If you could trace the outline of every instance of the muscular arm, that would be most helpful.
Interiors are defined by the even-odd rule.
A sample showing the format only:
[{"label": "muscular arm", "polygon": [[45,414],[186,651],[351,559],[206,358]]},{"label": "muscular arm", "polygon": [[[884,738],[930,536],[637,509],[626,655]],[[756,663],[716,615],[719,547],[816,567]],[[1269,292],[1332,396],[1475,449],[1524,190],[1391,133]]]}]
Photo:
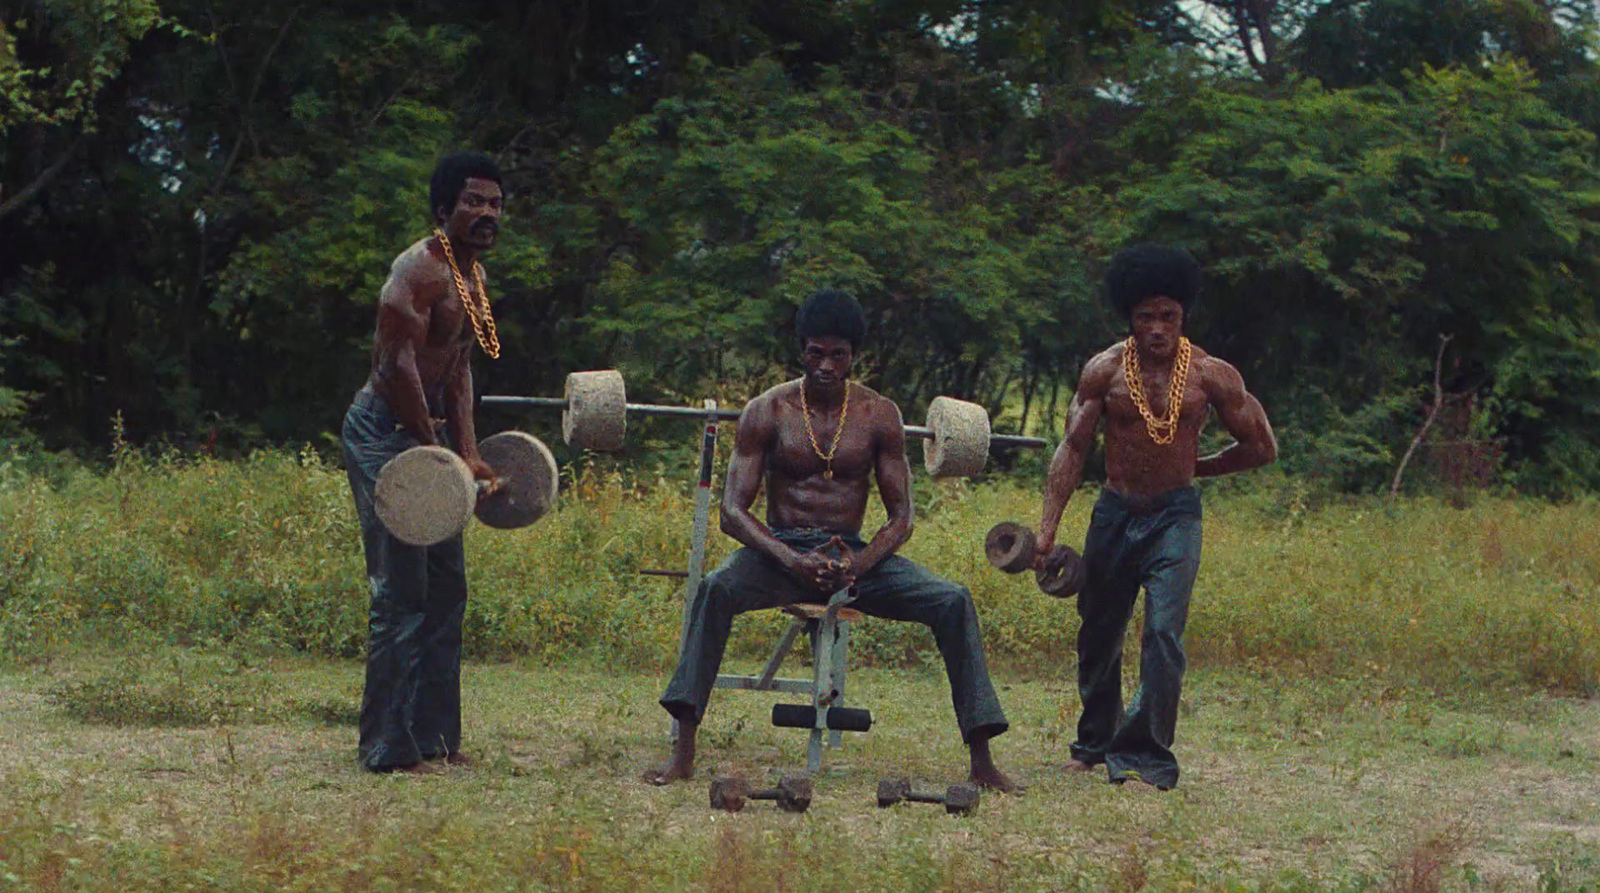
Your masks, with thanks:
[{"label": "muscular arm", "polygon": [[1277,445],[1271,425],[1261,404],[1245,387],[1242,377],[1232,365],[1213,357],[1206,360],[1210,367],[1205,378],[1209,399],[1224,427],[1235,439],[1234,443],[1215,454],[1199,458],[1194,469],[1197,477],[1213,477],[1252,469],[1276,461]]},{"label": "muscular arm", "polygon": [[909,540],[914,526],[914,505],[911,495],[911,473],[906,454],[906,438],[901,414],[897,405],[884,399],[875,415],[874,469],[881,499],[887,514],[887,520],[863,550],[853,556],[849,575],[854,578],[865,574]]},{"label": "muscular arm", "polygon": [[1093,446],[1095,431],[1103,412],[1111,381],[1112,364],[1108,354],[1101,354],[1090,361],[1083,373],[1069,409],[1064,436],[1053,457],[1047,475],[1037,539],[1040,555],[1047,554],[1054,545],[1058,527],[1068,501],[1081,482],[1085,462]]},{"label": "muscular arm", "polygon": [[445,391],[445,417],[458,445],[458,453],[471,464],[479,459],[473,409],[473,391],[470,358],[471,344],[467,343],[461,349]]},{"label": "muscular arm", "polygon": [[408,432],[421,444],[432,445],[438,442],[430,417],[417,364],[417,349],[427,336],[430,306],[427,299],[415,285],[414,273],[403,255],[395,263],[380,295],[376,339],[378,388]]},{"label": "muscular arm", "polygon": [[720,511],[722,532],[743,544],[764,554],[786,568],[793,569],[798,553],[773,536],[768,526],[758,519],[751,511],[764,480],[767,453],[776,438],[776,424],[770,399],[760,399],[747,404],[738,422],[733,449],[726,472],[725,489]]}]

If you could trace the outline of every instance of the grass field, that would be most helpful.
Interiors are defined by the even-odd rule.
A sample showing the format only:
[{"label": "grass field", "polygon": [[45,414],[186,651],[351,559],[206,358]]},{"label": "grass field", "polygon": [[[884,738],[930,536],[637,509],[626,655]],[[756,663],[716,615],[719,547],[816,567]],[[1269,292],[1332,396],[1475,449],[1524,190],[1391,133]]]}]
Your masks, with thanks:
[{"label": "grass field", "polygon": [[[29,890],[841,890],[1578,890],[1600,884],[1600,703],[1545,695],[1439,694],[1360,680],[1202,668],[1190,674],[1179,729],[1180,787],[1168,793],[1061,772],[1078,703],[1066,675],[1000,679],[1015,731],[995,741],[1002,764],[1031,786],[1022,796],[988,796],[970,818],[949,817],[936,807],[875,808],[876,779],[906,773],[935,788],[959,779],[965,766],[938,669],[863,669],[851,677],[857,703],[873,708],[877,724],[833,754],[810,812],[791,816],[759,802],[737,816],[709,811],[705,795],[711,774],[741,771],[760,781],[804,763],[803,733],[766,724],[771,695],[719,691],[703,731],[700,777],[665,790],[636,779],[667,747],[659,676],[571,666],[473,664],[466,674],[466,747],[478,765],[437,777],[371,776],[354,768],[352,718],[359,697],[359,663],[288,657],[250,663],[193,651],[114,657],[82,656],[0,676],[0,722],[10,742],[0,758],[0,881]],[[219,704],[213,717],[185,716],[174,704]],[[228,692],[249,706],[228,711]]]},{"label": "grass field", "polygon": [[[470,531],[466,746],[479,765],[432,778],[364,776],[353,763],[366,599],[352,511],[341,475],[311,454],[265,453],[237,462],[123,455],[107,473],[75,469],[46,481],[0,462],[0,729],[0,889],[53,890],[1156,890],[1598,890],[1600,881],[1600,503],[1558,505],[1484,495],[1462,508],[1430,500],[1336,500],[1269,473],[1206,491],[1206,551],[1187,637],[1191,661],[1177,739],[1185,776],[1173,793],[1061,773],[1078,708],[1073,679],[1074,610],[982,562],[981,534],[998,519],[1034,520],[1038,496],[1026,484],[917,483],[918,529],[905,554],[972,588],[1013,731],[996,742],[1001,764],[1031,786],[1022,797],[988,797],[975,816],[957,820],[927,806],[878,811],[871,802],[879,776],[908,773],[934,788],[958,780],[966,769],[936,651],[923,628],[870,620],[857,630],[851,698],[876,716],[872,733],[848,736],[804,817],[757,805],[734,817],[705,808],[710,775],[731,770],[765,778],[803,763],[803,734],[767,724],[772,696],[719,691],[701,735],[700,778],[662,791],[637,781],[667,748],[665,715],[654,705],[674,656],[681,594],[639,568],[681,566],[688,549],[689,492],[679,481],[598,464],[568,468],[561,510],[529,531]],[[740,619],[729,663],[753,669],[783,623],[771,613]],[[1080,536],[1093,492],[1069,506],[1063,537]],[[713,536],[713,562],[730,546]]]}]

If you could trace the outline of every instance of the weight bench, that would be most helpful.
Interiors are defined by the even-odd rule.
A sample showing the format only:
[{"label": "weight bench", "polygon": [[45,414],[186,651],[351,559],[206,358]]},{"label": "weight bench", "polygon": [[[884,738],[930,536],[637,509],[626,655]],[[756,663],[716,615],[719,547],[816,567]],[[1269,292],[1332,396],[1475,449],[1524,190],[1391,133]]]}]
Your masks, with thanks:
[{"label": "weight bench", "polygon": [[[851,590],[841,590],[825,605],[799,602],[776,609],[792,617],[789,625],[759,676],[719,674],[714,688],[791,692],[810,695],[811,705],[774,704],[771,721],[777,726],[809,729],[806,771],[814,775],[820,770],[823,748],[838,748],[842,742],[842,731],[866,731],[872,725],[869,711],[843,707],[851,625],[865,617],[859,610],[845,606],[855,596]],[[812,678],[777,678],[777,671],[803,631],[808,638],[813,658]]]},{"label": "weight bench", "polygon": [[[872,722],[869,711],[843,707],[851,624],[864,618],[861,612],[846,605],[855,597],[852,589],[837,591],[826,605],[799,603],[777,608],[791,617],[791,622],[759,675],[718,674],[714,688],[810,694],[811,705],[774,704],[772,717],[774,725],[810,729],[806,770],[813,775],[820,770],[823,747],[839,748],[842,731],[866,731]],[[724,420],[714,400],[704,400],[704,423],[688,571],[642,571],[648,574],[685,577],[680,651],[690,623],[689,609],[703,577],[711,504],[711,486],[718,422]],[[811,679],[777,677],[783,661],[803,632],[812,648],[813,670]],[[676,739],[679,724],[673,719],[669,732]]]}]

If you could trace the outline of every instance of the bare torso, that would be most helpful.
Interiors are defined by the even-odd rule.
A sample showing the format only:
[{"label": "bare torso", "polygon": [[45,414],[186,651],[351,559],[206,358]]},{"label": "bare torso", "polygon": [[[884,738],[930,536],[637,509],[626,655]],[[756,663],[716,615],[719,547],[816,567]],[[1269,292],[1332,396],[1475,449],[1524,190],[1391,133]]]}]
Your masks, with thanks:
[{"label": "bare torso", "polygon": [[[772,527],[815,527],[838,531],[859,531],[868,501],[878,450],[887,426],[900,427],[900,414],[893,404],[868,387],[850,382],[848,406],[810,407],[811,435],[807,431],[800,395],[800,379],[776,386],[758,397],[771,421],[766,466],[767,524]],[[832,447],[836,433],[839,441],[830,461],[822,458]]]},{"label": "bare torso", "polygon": [[[372,360],[371,384],[391,405],[407,399],[404,385],[398,383],[395,366],[409,352],[424,396],[435,400],[460,374],[469,357],[474,335],[448,262],[431,237],[416,242],[396,258],[380,301],[397,306],[381,307]],[[384,324],[385,311],[416,317],[412,321],[420,338]]]},{"label": "bare torso", "polygon": [[[1065,435],[1054,456],[1047,476],[1038,537],[1040,562],[1050,554],[1064,508],[1081,481],[1085,463],[1102,420],[1104,424],[1107,489],[1128,497],[1145,498],[1190,485],[1198,477],[1214,477],[1259,467],[1276,459],[1277,442],[1262,406],[1246,388],[1237,369],[1194,345],[1182,394],[1170,394],[1175,361],[1141,364],[1139,379],[1151,417],[1163,422],[1171,399],[1183,401],[1171,442],[1159,444],[1135,403],[1124,373],[1127,351],[1126,342],[1118,342],[1090,359],[1085,367],[1069,411]],[[1206,422],[1214,413],[1235,441],[1213,455],[1199,456],[1199,439]],[[1168,429],[1160,428],[1157,433],[1165,437]]]},{"label": "bare torso", "polygon": [[[1200,436],[1210,415],[1216,383],[1216,360],[1196,345],[1193,349],[1176,432],[1169,444],[1159,444],[1151,437],[1145,420],[1135,404],[1125,378],[1125,344],[1118,343],[1090,362],[1105,365],[1104,437],[1107,484],[1113,490],[1126,496],[1145,497],[1190,485],[1194,479]],[[1157,419],[1165,418],[1171,396],[1172,366],[1141,370],[1142,385],[1149,410]]]}]

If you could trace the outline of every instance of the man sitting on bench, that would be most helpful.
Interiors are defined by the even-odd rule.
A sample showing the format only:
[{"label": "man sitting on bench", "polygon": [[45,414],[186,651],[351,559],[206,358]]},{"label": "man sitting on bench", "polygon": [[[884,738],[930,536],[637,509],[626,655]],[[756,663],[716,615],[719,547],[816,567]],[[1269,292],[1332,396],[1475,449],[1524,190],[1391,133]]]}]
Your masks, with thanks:
[{"label": "man sitting on bench", "polygon": [[[658,786],[693,776],[696,733],[716,680],[734,616],[743,612],[801,602],[826,602],[832,594],[854,584],[858,599],[851,605],[869,615],[922,623],[932,629],[949,678],[958,726],[969,749],[971,781],[1006,792],[1018,787],[992,760],[988,740],[1009,728],[987,671],[978,618],[969,591],[894,553],[913,533],[913,507],[902,417],[896,403],[847,378],[866,328],[863,311],[853,297],[831,289],[811,295],[799,310],[796,324],[805,376],[774,387],[750,402],[741,413],[721,508],[721,530],[744,545],[703,580],[695,596],[681,659],[660,703],[680,724],[670,763],[644,776]],[[874,474],[887,515],[887,523],[866,543],[859,534]],[[765,479],[768,521],[759,521],[750,511]]]}]

